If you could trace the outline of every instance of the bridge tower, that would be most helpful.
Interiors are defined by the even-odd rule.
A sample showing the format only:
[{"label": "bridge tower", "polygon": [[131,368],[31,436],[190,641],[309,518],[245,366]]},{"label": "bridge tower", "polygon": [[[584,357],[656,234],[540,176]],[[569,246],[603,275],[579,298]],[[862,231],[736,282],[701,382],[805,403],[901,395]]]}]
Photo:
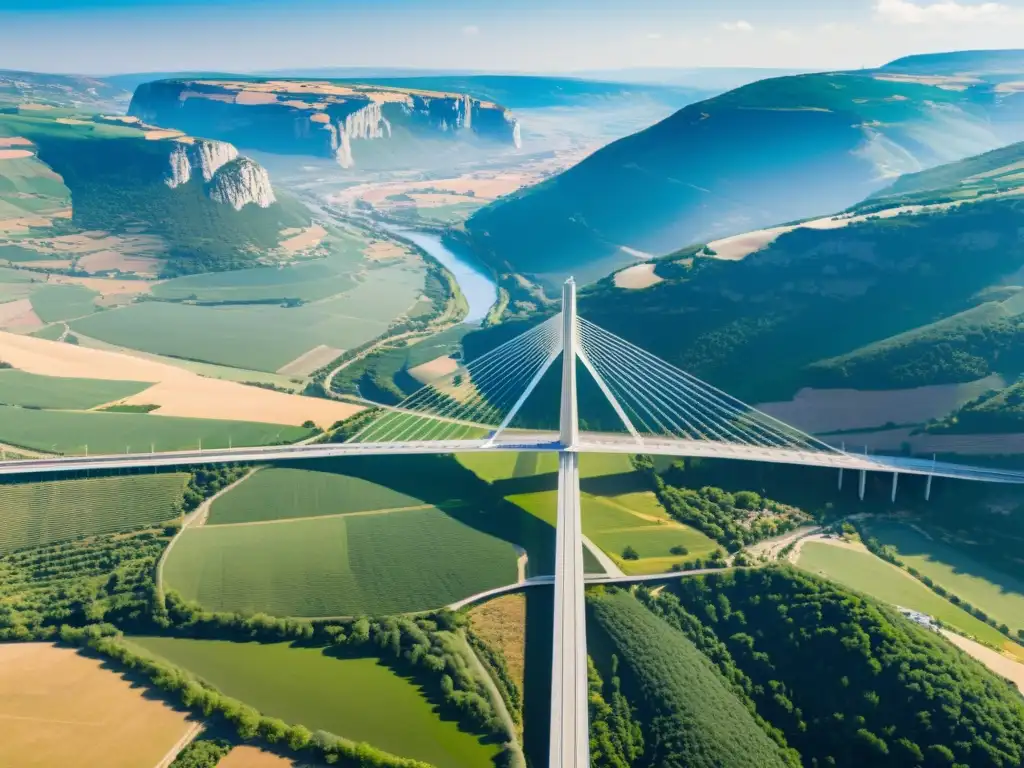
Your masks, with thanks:
[{"label": "bridge tower", "polygon": [[583,557],[577,444],[579,435],[576,378],[577,341],[576,286],[571,277],[563,286],[562,348],[563,364],[560,421],[559,477],[555,562],[552,682],[549,747],[549,768],[586,768],[590,765],[587,687],[587,662]]}]

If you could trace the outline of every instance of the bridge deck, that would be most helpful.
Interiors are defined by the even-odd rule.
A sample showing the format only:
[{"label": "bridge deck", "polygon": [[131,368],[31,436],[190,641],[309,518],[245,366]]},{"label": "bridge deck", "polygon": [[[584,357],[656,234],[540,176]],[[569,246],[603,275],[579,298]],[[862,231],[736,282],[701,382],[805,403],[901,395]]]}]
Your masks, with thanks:
[{"label": "bridge deck", "polygon": [[[0,461],[0,475],[58,474],[93,470],[196,465],[241,462],[253,463],[368,455],[402,455],[514,451],[520,452],[557,451],[562,449],[557,434],[545,432],[522,432],[502,435],[492,443],[485,439],[383,443],[334,443],[86,456],[49,456],[40,458]],[[1024,471],[1007,469],[977,467],[910,457],[853,454],[840,451],[805,451],[719,442],[648,437],[639,443],[628,435],[580,432],[578,444],[570,450],[577,452],[645,454],[687,457],[702,457],[823,467],[827,468],[935,476],[975,481],[1018,484],[1024,482]]]}]

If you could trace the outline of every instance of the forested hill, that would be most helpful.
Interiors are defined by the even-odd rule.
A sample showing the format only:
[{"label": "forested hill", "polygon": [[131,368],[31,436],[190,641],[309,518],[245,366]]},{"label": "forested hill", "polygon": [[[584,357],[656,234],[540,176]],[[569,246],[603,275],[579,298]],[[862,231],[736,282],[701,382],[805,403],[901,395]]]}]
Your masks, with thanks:
[{"label": "forested hill", "polygon": [[[939,636],[862,597],[789,567],[768,567],[679,580],[656,595],[643,589],[634,597],[625,592],[592,594],[588,600],[603,634],[591,645],[599,664],[612,652],[619,654],[622,689],[644,723],[644,753],[634,766],[771,765],[836,766],[840,768],[935,768],[953,766],[979,768],[1020,766],[1024,760],[1024,699],[1011,684],[994,675]],[[715,688],[699,687],[694,671],[709,659]],[[728,748],[740,747],[745,758],[730,762]],[[691,728],[702,728],[701,741],[688,737]]]},{"label": "forested hill", "polygon": [[[1019,281],[1008,279],[1024,266],[1024,198],[991,199],[925,214],[870,219],[839,229],[794,229],[742,260],[730,261],[708,256],[703,246],[691,247],[653,263],[657,284],[641,289],[620,289],[611,277],[581,291],[578,310],[585,318],[750,403],[787,399],[804,386],[882,389],[972,381],[1001,370],[1016,372],[1024,366],[1024,348],[1016,342],[1024,324],[1024,300]],[[472,358],[526,324],[512,323],[465,337],[464,346]]]},{"label": "forested hill", "polygon": [[452,238],[469,244],[479,256],[501,270],[535,275],[551,285],[569,273],[586,282],[635,259],[627,249],[659,254],[689,243],[846,208],[886,184],[884,178],[959,159],[1024,139],[1024,96],[1001,83],[1022,79],[1024,57],[1020,57],[1015,71],[1007,64],[1002,72],[981,77],[932,76],[927,60],[904,65],[898,73],[881,70],[800,75],[761,81],[686,107],[655,126],[611,144],[559,176],[500,200],[476,213]]}]

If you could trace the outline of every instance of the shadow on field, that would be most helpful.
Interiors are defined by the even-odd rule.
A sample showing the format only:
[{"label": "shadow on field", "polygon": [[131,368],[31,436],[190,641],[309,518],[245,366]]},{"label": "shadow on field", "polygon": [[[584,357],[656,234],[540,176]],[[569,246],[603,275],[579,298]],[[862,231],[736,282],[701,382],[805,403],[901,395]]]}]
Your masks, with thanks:
[{"label": "shadow on field", "polygon": [[[901,557],[919,557],[950,568],[954,573],[983,580],[996,586],[1002,594],[1024,595],[1024,579],[998,570],[989,563],[976,558],[985,556],[984,552],[971,553],[965,549],[971,545],[957,541],[944,541],[938,538],[944,534],[938,529],[922,527],[901,522],[891,522],[881,519],[871,521],[867,528],[868,533],[882,544],[894,546]],[[971,594],[962,592],[953,584],[942,584],[962,599],[973,602]],[[963,531],[965,539],[971,539],[971,532]],[[1019,622],[1013,626],[1024,626],[1024,623]]]},{"label": "shadow on field", "polygon": [[552,649],[553,637],[553,588],[546,586],[540,586],[526,590],[526,630],[523,705],[523,749],[531,766],[544,766],[548,764],[550,717]]},{"label": "shadow on field", "polygon": [[450,455],[413,455],[409,456],[360,456],[295,463],[282,462],[278,466],[348,475],[373,482],[439,507],[445,514],[477,530],[508,542],[527,551],[529,575],[553,574],[555,535],[551,526],[506,500],[500,489],[482,480]]},{"label": "shadow on field", "polygon": [[439,682],[425,675],[421,674],[419,670],[399,660],[392,665],[377,657],[371,656],[344,645],[332,645],[324,648],[322,652],[325,657],[343,660],[370,658],[376,660],[377,665],[392,672],[407,681],[416,688],[418,692],[431,706],[432,711],[440,720],[454,723],[465,733],[476,737],[481,744],[494,745],[504,744],[503,740],[493,735],[480,735],[471,731],[467,731],[462,727],[458,710],[445,702]]}]

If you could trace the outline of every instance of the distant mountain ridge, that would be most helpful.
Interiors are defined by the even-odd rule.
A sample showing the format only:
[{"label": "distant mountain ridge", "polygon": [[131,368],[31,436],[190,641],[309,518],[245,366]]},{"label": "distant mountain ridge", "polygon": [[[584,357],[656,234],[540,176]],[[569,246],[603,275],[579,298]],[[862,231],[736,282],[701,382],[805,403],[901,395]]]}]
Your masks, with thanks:
[{"label": "distant mountain ridge", "polygon": [[[685,242],[698,241],[842,209],[870,195],[896,176],[976,154],[1024,138],[1024,57],[1019,51],[998,57],[1003,70],[1019,61],[1019,70],[977,77],[934,75],[927,68],[932,60],[948,70],[952,65],[942,59],[906,60],[898,68],[792,76],[760,81],[684,108],[657,125],[613,143],[562,174],[482,209],[450,236],[502,272],[525,272],[552,286],[571,273],[588,281],[635,260],[635,252],[661,254]],[[957,69],[972,61],[966,54],[957,58]],[[989,51],[977,68],[989,67]]]}]

